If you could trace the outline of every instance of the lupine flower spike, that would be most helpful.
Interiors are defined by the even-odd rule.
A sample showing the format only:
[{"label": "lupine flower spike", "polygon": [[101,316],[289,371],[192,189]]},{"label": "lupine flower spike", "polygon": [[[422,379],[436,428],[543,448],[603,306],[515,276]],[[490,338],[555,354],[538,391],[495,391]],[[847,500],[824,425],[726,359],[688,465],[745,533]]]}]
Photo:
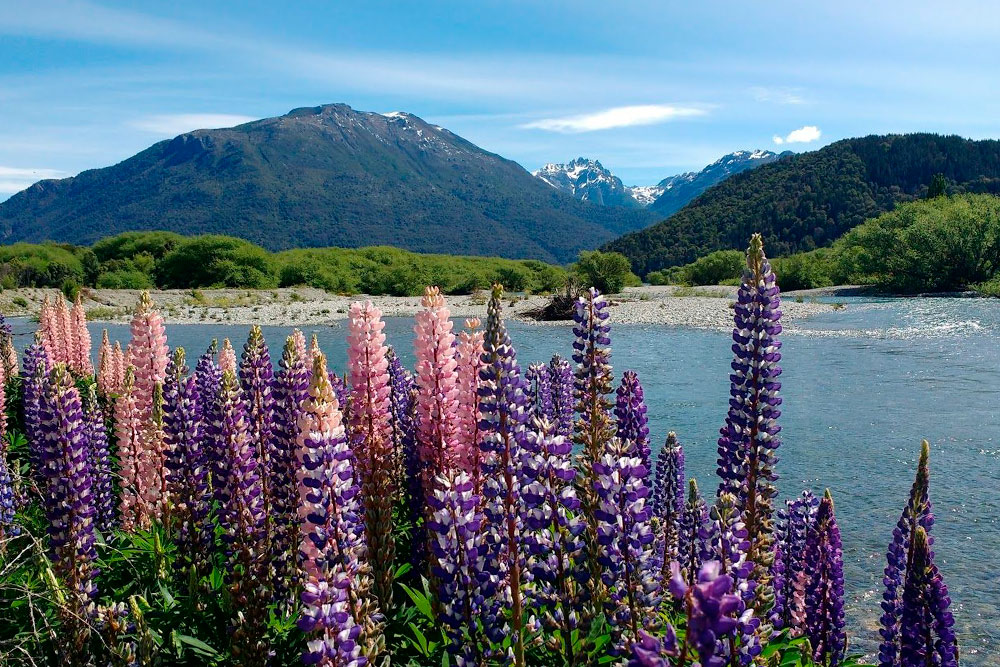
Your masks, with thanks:
[{"label": "lupine flower spike", "polygon": [[353,466],[354,457],[347,438],[339,406],[327,373],[325,357],[320,353],[314,357],[308,398],[300,418],[298,447],[301,531],[300,559],[305,575],[304,589],[301,596],[304,607],[298,625],[309,638],[304,663],[311,664],[355,666],[367,664],[372,655],[370,645],[377,630],[373,623],[378,620],[368,597],[369,579],[365,558],[366,551],[358,484],[355,480]]},{"label": "lupine flower spike", "polygon": [[254,325],[250,331],[238,369],[238,375],[246,404],[249,436],[255,450],[254,455],[257,461],[265,515],[265,535],[270,539],[273,516],[271,509],[272,493],[271,489],[273,474],[271,468],[272,450],[273,444],[271,434],[274,415],[273,380],[273,369],[269,350],[259,326]]},{"label": "lupine flower spike", "polygon": [[235,351],[229,339],[225,338],[219,352],[219,365],[223,372],[230,371],[235,374],[237,371],[237,359]]},{"label": "lupine flower spike", "polygon": [[107,328],[102,333],[102,340],[98,350],[98,363],[96,379],[98,389],[102,396],[108,396],[119,391],[120,387],[116,385],[116,361],[114,355],[114,351],[110,344]]},{"label": "lupine flower spike", "polygon": [[108,428],[104,410],[99,402],[95,385],[90,385],[90,390],[83,403],[86,435],[88,444],[88,454],[92,477],[92,494],[94,498],[96,527],[103,533],[107,533],[115,526],[116,502],[113,491],[113,477],[108,437]]},{"label": "lupine flower spike", "polygon": [[709,552],[710,546],[709,541],[711,534],[709,527],[709,511],[705,502],[700,494],[695,479],[690,479],[688,485],[688,492],[682,515],[678,532],[678,561],[680,570],[686,581],[690,586],[694,583],[704,558]]},{"label": "lupine flower spike", "polygon": [[677,440],[675,433],[670,432],[657,457],[655,483],[652,495],[653,514],[655,518],[658,542],[658,558],[661,564],[661,580],[666,580],[670,569],[670,562],[681,560],[681,532],[685,498],[685,462],[683,449]]},{"label": "lupine flower spike", "polygon": [[[484,505],[487,522],[486,551],[486,566],[491,577],[505,577],[506,589],[509,593],[512,654],[511,659],[516,666],[524,665],[524,629],[522,587],[524,548],[521,537],[522,531],[523,501],[520,496],[522,455],[521,449],[530,408],[527,389],[502,317],[503,286],[494,285],[488,307],[488,317],[484,340],[483,366],[480,386],[483,436]],[[494,600],[494,609],[485,613],[484,624],[494,625],[493,615],[499,613],[500,596]],[[501,589],[503,600],[509,595]]]},{"label": "lupine flower spike", "polygon": [[683,646],[680,650],[677,664],[684,665],[690,653],[696,653],[701,667],[723,667],[726,663],[724,657],[718,654],[719,642],[732,635],[737,625],[736,615],[741,604],[740,597],[733,592],[734,583],[730,575],[725,574],[723,566],[717,561],[708,561],[700,567],[695,584],[689,584],[675,566],[669,589],[673,595],[682,601],[687,617],[687,632]]},{"label": "lupine flower spike", "polygon": [[381,311],[368,301],[352,304],[349,311],[348,328],[348,367],[352,401],[351,424],[352,444],[360,475],[362,500],[374,593],[380,609],[384,611],[391,609],[392,601],[395,546],[393,532],[393,500],[395,495],[391,432],[391,411],[389,363]]},{"label": "lupine flower spike", "polygon": [[114,411],[115,433],[121,483],[119,502],[119,511],[122,528],[127,531],[148,527],[150,518],[140,500],[141,485],[139,457],[142,446],[142,436],[143,430],[137,403],[133,367],[128,367],[120,394],[115,401]]},{"label": "lupine flower spike", "polygon": [[911,561],[903,593],[903,604],[901,618],[901,664],[906,667],[918,667],[930,664],[945,667],[958,667],[958,650],[954,628],[954,620],[950,611],[950,599],[947,588],[934,562],[926,530],[919,524],[915,529]]},{"label": "lupine flower spike", "polygon": [[627,445],[630,456],[638,457],[647,470],[651,471],[651,455],[647,411],[642,387],[637,374],[633,371],[625,371],[622,376],[621,383],[617,391],[615,410],[617,435]]},{"label": "lupine flower spike", "polygon": [[5,377],[10,378],[15,377],[19,375],[18,355],[14,345],[12,327],[0,313],[0,364],[3,368]]},{"label": "lupine flower spike", "polygon": [[573,434],[573,424],[575,416],[574,383],[573,369],[570,363],[558,355],[554,355],[549,364],[549,370],[552,388],[551,393],[553,404],[553,418],[556,428],[556,434],[570,438]]},{"label": "lupine flower spike", "polygon": [[481,494],[481,435],[479,424],[481,418],[479,389],[482,360],[484,334],[479,328],[481,322],[477,319],[467,319],[465,323],[465,329],[457,335],[456,359],[458,364],[458,403],[457,428],[460,438],[462,457],[460,464],[471,475],[476,495]]},{"label": "lupine flower spike", "polygon": [[778,512],[780,521],[775,548],[775,557],[772,571],[775,600],[770,613],[770,620],[776,630],[789,629],[791,637],[798,636],[805,632],[805,575],[810,566],[805,559],[806,539],[810,528],[814,523],[820,500],[807,490],[794,500],[787,501],[785,510]]},{"label": "lupine flower spike", "polygon": [[40,494],[44,496],[45,477],[42,473],[42,452],[43,446],[40,436],[40,418],[41,403],[50,368],[50,361],[40,333],[36,333],[34,342],[26,348],[24,355],[22,392],[23,396],[23,409],[25,432],[29,447],[29,459],[34,476],[34,480]]},{"label": "lupine flower spike", "polygon": [[[738,509],[743,515],[750,544],[748,558],[754,565],[753,579],[756,583],[754,607],[762,612],[771,606],[773,595],[770,584],[770,571],[773,558],[773,500],[777,493],[775,485],[779,426],[777,422],[780,412],[780,343],[776,337],[781,331],[779,291],[774,274],[764,252],[760,234],[753,234],[747,253],[747,264],[734,308],[733,353],[730,408],[719,441],[719,474],[722,480],[719,492],[735,494]],[[764,635],[770,634],[770,627],[761,628]]]},{"label": "lupine flower spike", "polygon": [[96,612],[95,602],[97,594],[95,579],[99,573],[96,567],[95,509],[86,428],[79,394],[66,367],[60,363],[51,372],[42,398],[40,416],[40,436],[43,446],[43,470],[46,480],[45,502],[49,536],[49,548],[54,571],[72,593],[72,606],[63,620],[71,632],[71,656],[81,657],[87,654],[86,644],[90,635],[89,620]]},{"label": "lupine flower spike", "polygon": [[94,369],[91,360],[91,352],[92,342],[87,326],[86,314],[79,295],[77,295],[71,313],[72,341],[73,348],[72,353],[71,367],[78,375],[83,376],[93,375]]},{"label": "lupine flower spike", "polygon": [[552,391],[552,379],[548,365],[539,363],[529,365],[524,376],[528,386],[534,416],[550,420],[555,419]]},{"label": "lupine flower spike", "polygon": [[832,497],[828,490],[819,505],[815,519],[807,534],[804,559],[809,565],[809,577],[805,592],[806,602],[806,631],[816,662],[831,667],[839,665],[844,656],[847,641],[845,632],[843,567],[841,537],[835,518]]}]

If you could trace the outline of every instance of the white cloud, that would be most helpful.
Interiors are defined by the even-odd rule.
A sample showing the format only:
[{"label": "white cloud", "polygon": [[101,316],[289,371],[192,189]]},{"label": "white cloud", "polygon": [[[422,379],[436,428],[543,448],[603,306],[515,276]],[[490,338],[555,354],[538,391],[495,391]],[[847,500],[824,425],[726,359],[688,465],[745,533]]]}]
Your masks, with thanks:
[{"label": "white cloud", "polygon": [[20,191],[41,180],[57,178],[68,176],[66,172],[54,169],[9,167],[0,165],[0,193],[12,194]]},{"label": "white cloud", "polygon": [[252,121],[257,119],[251,116],[232,114],[212,114],[169,114],[149,116],[135,121],[130,124],[135,128],[155,134],[174,136],[187,132],[199,129],[226,128]]},{"label": "white cloud", "polygon": [[751,92],[756,102],[771,103],[785,105],[801,105],[806,103],[806,100],[802,94],[801,89],[795,88],[769,88],[760,86],[751,88]]},{"label": "white cloud", "polygon": [[774,143],[778,145],[796,143],[809,143],[817,140],[821,137],[821,132],[817,126],[804,126],[794,130],[784,137],[776,135],[773,138]]},{"label": "white cloud", "polygon": [[563,133],[580,133],[621,127],[658,124],[679,118],[703,115],[705,111],[699,108],[668,105],[640,105],[616,107],[593,113],[557,118],[542,119],[521,125],[522,128],[539,129]]}]

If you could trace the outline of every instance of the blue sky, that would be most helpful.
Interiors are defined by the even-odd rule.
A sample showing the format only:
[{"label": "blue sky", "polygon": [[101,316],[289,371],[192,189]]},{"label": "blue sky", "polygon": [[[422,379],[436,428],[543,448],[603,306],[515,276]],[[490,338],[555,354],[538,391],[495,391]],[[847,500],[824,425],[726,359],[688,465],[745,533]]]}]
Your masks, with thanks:
[{"label": "blue sky", "polygon": [[649,184],[674,173],[699,168],[734,149],[810,150],[844,137],[887,132],[933,131],[979,138],[1000,136],[1000,8],[988,2],[852,2],[715,1],[691,2],[434,1],[415,2],[243,1],[100,2],[0,0],[0,200],[40,178],[64,176],[119,161],[155,142],[198,127],[222,126],[328,102],[344,102],[364,111],[409,111],[530,168],[583,155],[599,159],[630,184]]}]

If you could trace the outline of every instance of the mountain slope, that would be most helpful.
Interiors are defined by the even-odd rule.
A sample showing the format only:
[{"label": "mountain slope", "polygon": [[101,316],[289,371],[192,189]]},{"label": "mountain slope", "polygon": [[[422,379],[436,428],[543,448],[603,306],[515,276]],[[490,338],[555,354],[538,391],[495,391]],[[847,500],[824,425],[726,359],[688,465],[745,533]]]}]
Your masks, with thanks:
[{"label": "mountain slope", "polygon": [[669,266],[682,265],[714,250],[743,248],[752,232],[761,231],[771,257],[824,246],[864,220],[894,208],[897,203],[921,197],[935,174],[943,173],[949,183],[949,192],[975,192],[1000,193],[1000,140],[973,141],[954,136],[927,134],[867,136],[840,141],[813,152],[795,155],[731,177],[704,192],[684,208],[657,225],[630,234],[605,245],[603,249],[621,252],[629,258],[635,271],[641,275]]},{"label": "mountain slope", "polygon": [[573,196],[578,199],[608,206],[621,206],[636,207],[641,205],[633,195],[630,188],[624,185],[622,181],[598,161],[581,157],[564,164],[549,163],[531,174],[551,186]]},{"label": "mountain slope", "polygon": [[85,244],[122,231],[160,229],[187,234],[216,232],[239,236],[276,250],[292,247],[392,245],[415,251],[505,256],[567,262],[585,250],[656,220],[648,212],[606,207],[576,200],[535,179],[519,165],[480,148],[449,131],[405,113],[380,114],[355,111],[344,104],[297,109],[285,115],[225,129],[194,131],[160,143],[114,166],[87,171],[72,178],[40,182],[0,204],[0,238],[3,242],[53,240]]},{"label": "mountain slope", "polygon": [[660,189],[660,193],[650,206],[651,210],[668,217],[683,207],[704,191],[731,176],[767,164],[792,153],[788,151],[778,154],[771,151],[758,149],[753,151],[742,150],[727,154],[698,172],[690,172],[670,177],[660,182],[656,187]]}]

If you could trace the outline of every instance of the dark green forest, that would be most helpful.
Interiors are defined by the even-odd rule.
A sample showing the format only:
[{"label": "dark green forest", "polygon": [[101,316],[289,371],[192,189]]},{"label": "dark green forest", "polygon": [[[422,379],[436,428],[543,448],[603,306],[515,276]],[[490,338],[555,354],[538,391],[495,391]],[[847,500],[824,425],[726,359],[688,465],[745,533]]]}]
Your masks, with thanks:
[{"label": "dark green forest", "polygon": [[605,245],[603,249],[621,252],[630,259],[634,272],[642,276],[666,268],[687,264],[714,251],[740,248],[751,233],[760,232],[773,255],[788,255],[828,246],[847,231],[899,205],[925,196],[934,177],[940,173],[946,194],[979,193],[1000,193],[1000,140],[973,141],[959,137],[930,134],[867,136],[836,142],[816,151],[800,154],[733,176],[712,188],[666,220],[643,231],[631,233]]}]

